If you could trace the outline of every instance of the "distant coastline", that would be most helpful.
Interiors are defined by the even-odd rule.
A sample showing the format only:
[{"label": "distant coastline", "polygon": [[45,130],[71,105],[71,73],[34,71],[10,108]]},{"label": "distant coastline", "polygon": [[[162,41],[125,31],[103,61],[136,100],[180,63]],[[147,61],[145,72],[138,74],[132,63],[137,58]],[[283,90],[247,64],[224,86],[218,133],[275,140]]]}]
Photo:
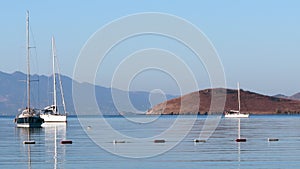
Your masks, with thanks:
[{"label": "distant coastline", "polygon": [[[129,92],[98,86],[94,86],[99,107],[100,107],[102,114],[117,116],[125,111],[125,116],[132,114],[135,115],[135,112],[130,113],[131,109],[127,110],[124,109],[120,110],[116,108],[111,94],[112,90],[117,94],[127,95],[129,93],[132,105],[141,112],[146,112],[148,115],[153,114],[157,115],[162,114],[172,115],[183,114],[197,114],[201,115],[219,113],[219,114],[223,113],[222,111],[216,112],[209,110],[212,91],[221,96],[226,95],[226,103],[223,111],[226,111],[238,108],[237,99],[237,90],[231,89],[224,89],[220,88],[216,89],[207,89],[198,91],[179,97],[172,95],[166,95],[167,101],[151,107],[149,100],[149,92]],[[285,96],[280,94],[273,96],[269,96],[247,91],[241,90],[241,111],[246,113],[267,115],[268,114],[300,114],[300,93],[297,93],[291,96]],[[0,87],[0,116],[15,116],[18,112],[19,105],[23,105],[25,96],[24,91],[25,84],[19,80],[26,79],[26,75],[20,72],[15,72],[11,74],[2,72],[0,70],[0,78],[1,82]],[[63,84],[67,106],[67,110],[71,116],[72,115],[76,116],[72,95],[72,82],[82,86],[83,88],[88,87],[93,84],[79,83],[66,76],[62,76]],[[49,100],[47,91],[49,90],[49,77],[42,75],[33,75],[31,79],[39,79],[39,84],[35,83],[32,85],[39,88],[39,97],[36,92],[31,94],[41,101],[37,102],[41,105],[47,105]],[[180,105],[181,100],[186,101],[188,104],[182,107]],[[193,101],[199,99],[200,95],[200,102],[196,103]],[[20,97],[20,92],[23,97]],[[192,97],[199,97],[195,99]],[[96,113],[99,110],[95,110]]]}]

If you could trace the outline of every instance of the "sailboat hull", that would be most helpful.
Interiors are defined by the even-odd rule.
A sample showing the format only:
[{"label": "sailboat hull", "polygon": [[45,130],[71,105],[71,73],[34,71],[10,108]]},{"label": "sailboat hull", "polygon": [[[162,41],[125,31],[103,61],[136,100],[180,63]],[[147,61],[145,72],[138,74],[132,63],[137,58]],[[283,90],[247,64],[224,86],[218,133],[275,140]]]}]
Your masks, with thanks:
[{"label": "sailboat hull", "polygon": [[228,118],[248,118],[249,116],[249,114],[245,114],[239,113],[241,114],[225,114],[225,117]]},{"label": "sailboat hull", "polygon": [[66,115],[52,114],[41,114],[40,116],[43,120],[44,118],[44,122],[67,122],[67,118]]},{"label": "sailboat hull", "polygon": [[19,119],[19,117],[15,119],[16,125],[17,127],[32,128],[40,128],[44,121],[43,119],[37,116],[31,116],[27,117],[20,117]]}]

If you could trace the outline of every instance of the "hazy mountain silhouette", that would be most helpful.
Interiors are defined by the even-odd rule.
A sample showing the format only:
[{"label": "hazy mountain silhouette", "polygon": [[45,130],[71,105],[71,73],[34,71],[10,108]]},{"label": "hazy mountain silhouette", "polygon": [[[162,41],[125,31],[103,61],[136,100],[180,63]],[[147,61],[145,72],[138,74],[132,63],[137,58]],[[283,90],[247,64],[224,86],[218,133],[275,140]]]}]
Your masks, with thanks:
[{"label": "hazy mountain silhouette", "polygon": [[300,92],[293,95],[289,96],[287,96],[280,94],[274,95],[274,97],[281,98],[289,99],[296,100],[300,100]]},{"label": "hazy mountain silhouette", "polygon": [[289,97],[291,99],[300,100],[300,92],[298,93],[297,93]]},{"label": "hazy mountain silhouette", "polygon": [[[0,70],[0,115],[18,115],[18,110],[25,107],[27,103],[26,88],[26,74],[19,72],[15,72],[11,74],[2,72]],[[148,110],[151,106],[149,99],[150,93],[146,92],[128,92],[116,89],[107,88],[99,86],[91,86],[95,88],[95,93],[97,101],[99,108],[103,114],[108,115],[115,115],[126,112],[130,112],[129,105],[121,105],[116,106],[120,109],[117,109],[114,103],[112,96],[112,90],[115,95],[129,96],[131,104],[133,105],[136,110],[144,112]],[[43,108],[52,103],[53,92],[52,76],[48,77],[43,75],[31,75],[31,106],[35,108]],[[72,95],[72,79],[66,76],[61,76],[66,106],[69,114],[75,114],[75,113]],[[86,83],[79,83],[75,81],[73,83],[82,87],[93,85]],[[166,98],[170,99],[175,97],[171,95],[167,95]],[[62,103],[60,97],[58,97],[58,104]]]}]

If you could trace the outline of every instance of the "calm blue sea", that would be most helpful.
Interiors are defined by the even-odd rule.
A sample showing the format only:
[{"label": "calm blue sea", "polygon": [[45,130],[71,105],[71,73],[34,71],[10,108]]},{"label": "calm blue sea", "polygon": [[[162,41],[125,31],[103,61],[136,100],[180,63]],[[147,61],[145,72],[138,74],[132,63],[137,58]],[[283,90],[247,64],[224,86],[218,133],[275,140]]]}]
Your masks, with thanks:
[{"label": "calm blue sea", "polygon": [[[13,117],[0,117],[0,168],[16,168],[20,169],[25,168],[50,168],[68,168],[72,169],[77,168],[135,168],[139,169],[144,168],[168,168],[172,169],[177,168],[264,168],[300,168],[300,116],[280,116],[274,115],[270,116],[251,116],[250,118],[240,119],[240,133],[242,138],[246,138],[248,142],[238,143],[234,141],[238,136],[238,119],[228,119],[222,118],[218,126],[215,131],[206,142],[194,143],[193,140],[199,137],[207,116],[198,117],[186,137],[174,147],[169,145],[174,144],[174,140],[184,133],[180,130],[176,129],[170,137],[164,137],[165,143],[156,143],[142,139],[146,137],[150,138],[172,128],[175,123],[179,124],[179,129],[184,130],[190,126],[186,126],[192,118],[187,117],[183,117],[180,123],[176,122],[178,116],[163,116],[159,117],[154,121],[149,123],[133,122],[125,118],[116,116],[112,117],[99,118],[95,117],[84,117],[86,122],[90,122],[91,125],[81,127],[77,117],[69,117],[67,125],[57,124],[50,124],[39,129],[32,129],[16,128],[13,122]],[[113,129],[119,133],[136,139],[116,141],[126,141],[122,143],[113,144],[113,133],[110,131],[95,133],[92,132],[100,129],[95,129],[96,123],[105,121]],[[150,152],[158,150],[166,150],[162,152],[147,158],[140,158],[136,156],[136,149],[140,150],[142,155],[145,151]],[[73,144],[64,145],[59,142],[62,140],[72,140]],[[22,143],[27,140],[34,140],[36,144],[28,145]],[[278,138],[280,141],[268,142],[268,138]],[[98,139],[91,139],[89,133],[96,134]],[[136,118],[142,118],[145,120],[154,116],[150,117],[141,116]],[[122,156],[125,150],[126,157]]]}]

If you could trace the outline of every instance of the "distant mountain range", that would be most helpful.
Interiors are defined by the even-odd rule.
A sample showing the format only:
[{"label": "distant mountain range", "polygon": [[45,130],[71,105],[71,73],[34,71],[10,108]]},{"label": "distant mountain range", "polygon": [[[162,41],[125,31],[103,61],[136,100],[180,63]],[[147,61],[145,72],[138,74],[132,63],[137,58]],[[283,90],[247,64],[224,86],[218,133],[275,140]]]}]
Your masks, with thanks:
[{"label": "distant mountain range", "polygon": [[[238,103],[237,90],[229,89],[218,88],[216,89],[208,89],[202,90],[185,95],[181,97],[175,98],[159,104],[155,106],[146,113],[148,114],[204,114],[223,113],[219,111],[226,110],[224,111],[233,110],[238,110]],[[241,90],[241,112],[244,112],[252,114],[300,114],[300,100],[295,100],[284,98],[282,98],[282,95],[272,96],[268,96],[248,91]],[[226,99],[224,107],[222,110],[216,106],[212,108],[216,109],[218,110],[210,110],[211,104],[211,97],[213,93],[216,97],[216,101],[221,103],[221,99],[225,97]],[[296,94],[290,98],[297,98],[300,94]]]},{"label": "distant mountain range", "polygon": [[287,96],[280,94],[274,95],[274,97],[281,98],[289,99],[296,100],[300,100],[300,92],[298,93],[297,93],[291,96]]},{"label": "distant mountain range", "polygon": [[[26,74],[19,72],[15,72],[11,74],[2,72],[0,70],[0,115],[13,115],[13,116],[18,114],[18,110],[25,107],[27,103],[26,96]],[[107,88],[99,86],[92,86],[95,87],[95,93],[97,101],[99,108],[103,114],[108,115],[117,115],[120,113],[131,113],[129,108],[122,106],[121,110],[116,108],[112,96],[112,91],[117,94],[123,95],[128,95],[130,99],[132,106],[139,111],[145,112],[151,108],[151,104],[149,100],[150,93],[146,92],[129,92],[116,89]],[[53,91],[52,86],[52,76],[48,77],[43,75],[34,75],[30,77],[32,81],[31,84],[32,91],[31,89],[31,105],[36,108],[43,108],[52,103]],[[80,86],[93,85],[86,83],[79,83],[66,76],[61,76],[62,80],[64,94],[67,110],[70,115],[75,114],[75,111],[72,96],[72,82]],[[166,95],[166,98],[169,99],[176,97],[171,95]],[[62,103],[60,99],[58,99],[58,103]],[[153,92],[150,96],[153,97]]]}]

